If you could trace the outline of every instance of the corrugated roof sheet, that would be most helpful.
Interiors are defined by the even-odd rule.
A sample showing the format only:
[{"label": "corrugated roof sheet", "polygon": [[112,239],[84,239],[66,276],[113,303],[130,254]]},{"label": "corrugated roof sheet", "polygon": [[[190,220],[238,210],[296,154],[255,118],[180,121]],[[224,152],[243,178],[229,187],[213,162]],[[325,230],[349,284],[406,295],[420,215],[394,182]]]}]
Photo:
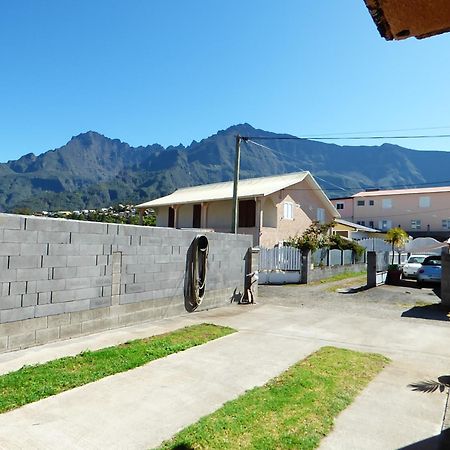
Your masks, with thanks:
[{"label": "corrugated roof sheet", "polygon": [[362,231],[376,233],[380,233],[380,230],[375,229],[358,224],[341,219],[335,219],[335,223],[336,222],[343,225],[354,228],[359,231]]},{"label": "corrugated roof sheet", "polygon": [[450,186],[445,186],[443,187],[439,187],[417,188],[406,189],[388,190],[366,191],[359,192],[352,197],[361,197],[384,196],[398,195],[413,194],[427,194],[445,192],[450,192]]},{"label": "corrugated roof sheet", "polygon": [[[232,199],[233,195],[233,181],[195,186],[179,189],[170,195],[137,205],[138,208],[163,206],[178,204],[196,203],[208,201],[215,201]],[[259,196],[265,196],[282,189],[302,181],[308,176],[312,176],[309,172],[305,171],[281,175],[240,180],[238,186],[238,198],[249,198]]]}]

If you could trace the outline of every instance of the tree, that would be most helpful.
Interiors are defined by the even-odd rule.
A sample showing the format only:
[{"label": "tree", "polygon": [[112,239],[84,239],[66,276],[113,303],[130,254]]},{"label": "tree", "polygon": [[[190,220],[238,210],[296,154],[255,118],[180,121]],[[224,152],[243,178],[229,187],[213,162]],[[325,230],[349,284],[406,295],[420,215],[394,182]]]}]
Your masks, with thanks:
[{"label": "tree", "polygon": [[314,251],[320,248],[329,247],[329,231],[332,227],[334,223],[325,224],[321,224],[318,222],[314,222],[299,236],[289,237],[287,241],[287,245],[293,247],[297,248],[303,251]]},{"label": "tree", "polygon": [[[392,264],[394,264],[394,252],[396,247],[398,249],[406,244],[409,239],[408,235],[403,229],[399,227],[395,227],[388,230],[385,240],[386,242],[391,243],[392,247]],[[400,263],[400,252],[398,252],[399,261]]]}]

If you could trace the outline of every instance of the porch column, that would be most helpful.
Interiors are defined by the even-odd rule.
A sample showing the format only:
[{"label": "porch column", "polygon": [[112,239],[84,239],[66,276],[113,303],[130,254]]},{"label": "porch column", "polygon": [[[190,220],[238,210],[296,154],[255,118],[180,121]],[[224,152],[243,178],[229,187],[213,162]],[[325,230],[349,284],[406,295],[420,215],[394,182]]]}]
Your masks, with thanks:
[{"label": "porch column", "polygon": [[255,210],[255,229],[256,241],[253,245],[258,246],[260,245],[261,238],[261,234],[263,221],[263,210],[264,198],[255,198],[256,207]]},{"label": "porch column", "polygon": [[172,205],[172,207],[174,211],[174,228],[177,229],[179,224],[178,225],[179,220],[179,216],[178,211],[180,205]]},{"label": "porch column", "polygon": [[201,228],[207,228],[208,226],[208,222],[207,218],[208,218],[207,214],[209,203],[203,202],[201,204]]},{"label": "porch column", "polygon": [[143,225],[143,217],[144,211],[143,209],[139,209],[139,225]]}]

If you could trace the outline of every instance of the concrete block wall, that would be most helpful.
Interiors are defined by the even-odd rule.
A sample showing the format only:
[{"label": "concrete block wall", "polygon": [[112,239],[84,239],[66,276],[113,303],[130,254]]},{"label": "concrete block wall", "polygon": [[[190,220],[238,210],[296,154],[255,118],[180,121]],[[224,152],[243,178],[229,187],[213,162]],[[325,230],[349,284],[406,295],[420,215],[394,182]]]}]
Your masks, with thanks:
[{"label": "concrete block wall", "polygon": [[[15,215],[0,214],[0,352],[12,350],[131,324],[185,313],[184,288],[187,252],[193,240],[201,231],[86,222]],[[209,241],[209,251],[206,294],[199,310],[229,304],[237,292],[244,292],[247,253],[252,244],[251,236],[216,233],[205,233]]]}]

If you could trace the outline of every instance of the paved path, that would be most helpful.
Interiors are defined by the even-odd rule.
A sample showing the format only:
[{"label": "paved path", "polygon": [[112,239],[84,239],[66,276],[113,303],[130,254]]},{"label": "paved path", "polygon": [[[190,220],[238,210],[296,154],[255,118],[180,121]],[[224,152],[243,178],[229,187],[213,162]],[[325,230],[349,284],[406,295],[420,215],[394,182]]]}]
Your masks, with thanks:
[{"label": "paved path", "polygon": [[[448,373],[450,356],[450,325],[444,321],[419,319],[401,316],[410,306],[378,305],[380,317],[375,314],[376,302],[359,292],[356,296],[344,296],[339,309],[338,294],[311,297],[311,291],[298,289],[287,294],[288,287],[281,287],[275,292],[262,289],[260,303],[255,306],[233,306],[77,339],[64,343],[51,344],[35,349],[0,356],[0,367],[5,363],[10,370],[23,363],[47,360],[65,353],[72,354],[87,348],[96,348],[136,337],[162,332],[192,323],[211,322],[236,327],[240,332],[151,363],[143,367],[107,378],[0,415],[0,449],[40,449],[68,448],[72,449],[141,449],[154,447],[188,424],[215,410],[228,400],[234,398],[253,386],[260,385],[323,345],[332,345],[382,353],[392,358],[393,363],[375,379],[353,404],[338,417],[335,429],[322,443],[323,449],[395,449],[431,438],[439,433],[445,401],[443,394],[426,395],[413,392],[406,387],[408,383]],[[377,290],[383,299],[391,291]],[[399,290],[397,294],[402,300],[406,295]],[[433,448],[433,441],[428,441],[426,448]],[[286,306],[272,304],[282,301]]]}]

